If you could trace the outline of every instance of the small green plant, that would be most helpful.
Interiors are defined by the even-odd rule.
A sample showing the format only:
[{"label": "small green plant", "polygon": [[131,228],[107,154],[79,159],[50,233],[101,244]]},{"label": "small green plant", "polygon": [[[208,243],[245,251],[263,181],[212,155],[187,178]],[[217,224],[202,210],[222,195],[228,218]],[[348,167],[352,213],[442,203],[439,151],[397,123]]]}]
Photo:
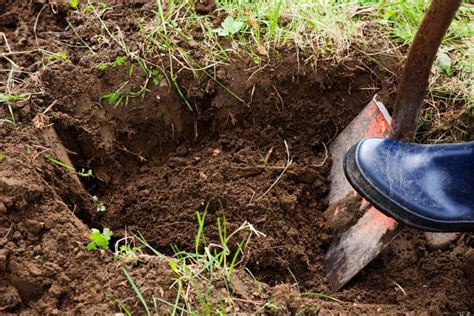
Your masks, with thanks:
[{"label": "small green plant", "polygon": [[163,73],[160,71],[156,69],[153,69],[151,73],[152,82],[155,86],[160,84],[165,77]]},{"label": "small green plant", "polygon": [[[173,304],[156,297],[154,299],[171,307],[171,314],[175,315],[178,311],[188,314],[196,314],[194,303],[190,302],[190,296],[196,297],[198,301],[200,314],[221,314],[223,307],[231,308],[232,294],[225,298],[219,299],[216,303],[215,296],[215,282],[224,283],[227,288],[232,288],[233,281],[232,274],[234,269],[242,259],[243,252],[253,236],[264,237],[265,235],[257,230],[250,224],[246,222],[230,234],[227,233],[227,224],[225,218],[218,218],[217,227],[220,243],[207,243],[204,234],[204,225],[208,208],[202,213],[196,212],[198,227],[195,237],[193,252],[180,251],[177,247],[173,247],[174,254],[172,258],[165,257],[146,242],[143,236],[135,236],[139,241],[156,255],[167,259],[170,269],[177,275],[173,285],[177,294]],[[145,307],[146,302],[140,299]],[[243,239],[237,241],[239,237]]]},{"label": "small green plant", "polygon": [[143,254],[141,250],[143,246],[133,246],[129,244],[120,245],[118,248],[116,243],[116,249],[114,253],[114,262],[121,261],[127,264],[135,264],[137,263],[139,259]]},{"label": "small green plant", "polygon": [[0,151],[0,162],[2,162],[6,160],[6,156],[2,153]]},{"label": "small green plant", "polygon": [[57,60],[62,61],[68,61],[68,54],[65,52],[57,52],[59,53],[54,53],[49,56],[48,58],[48,62],[52,62]]},{"label": "small green plant", "polygon": [[237,20],[236,20],[231,16],[230,15],[225,18],[220,27],[214,30],[218,35],[223,37],[227,36],[231,36],[237,33],[243,28],[244,24],[244,22]]},{"label": "small green plant", "polygon": [[99,248],[108,249],[109,247],[109,243],[110,239],[113,234],[111,230],[108,228],[104,228],[102,233],[97,229],[92,229],[90,235],[89,233],[89,238],[91,241],[87,246],[87,250],[91,251],[92,250]]},{"label": "small green plant", "polygon": [[93,172],[91,169],[87,169],[81,168],[81,171],[77,172],[76,171],[76,169],[72,166],[65,163],[53,157],[49,156],[45,156],[45,160],[46,160],[54,164],[72,171],[78,174],[79,176],[84,177],[91,177],[93,176]]},{"label": "small green plant", "polygon": [[123,89],[128,85],[130,81],[126,81],[115,90],[115,91],[108,93],[104,95],[99,98],[99,105],[102,104],[102,101],[105,100],[112,106],[116,107],[123,101],[127,105],[130,98],[137,97],[144,97],[147,90],[146,86],[149,81],[145,81],[142,87],[138,91],[124,92]]},{"label": "small green plant", "polygon": [[106,207],[104,203],[101,201],[99,199],[95,194],[93,197],[92,195],[92,199],[95,205],[97,213],[98,212],[102,212],[106,211]]},{"label": "small green plant", "polygon": [[125,63],[126,59],[126,57],[124,56],[117,56],[113,62],[107,63],[99,63],[97,66],[98,69],[103,71],[109,68],[113,68],[121,66]]},{"label": "small green plant", "polygon": [[69,3],[70,7],[74,9],[77,9],[79,4],[79,0],[70,0]]},{"label": "small green plant", "polygon": [[435,64],[438,68],[449,76],[453,76],[452,63],[451,59],[447,53],[443,52],[439,52],[436,59]]},{"label": "small green plant", "polygon": [[10,115],[10,118],[2,119],[0,119],[0,123],[7,123],[15,127],[16,127],[16,121],[14,116],[13,109],[10,103],[13,102],[18,102],[26,100],[31,94],[10,94],[0,93],[0,104],[6,104],[8,111]]},{"label": "small green plant", "polygon": [[78,172],[78,175],[82,177],[92,177],[93,175],[93,173],[92,169],[89,169],[81,168],[81,171]]}]

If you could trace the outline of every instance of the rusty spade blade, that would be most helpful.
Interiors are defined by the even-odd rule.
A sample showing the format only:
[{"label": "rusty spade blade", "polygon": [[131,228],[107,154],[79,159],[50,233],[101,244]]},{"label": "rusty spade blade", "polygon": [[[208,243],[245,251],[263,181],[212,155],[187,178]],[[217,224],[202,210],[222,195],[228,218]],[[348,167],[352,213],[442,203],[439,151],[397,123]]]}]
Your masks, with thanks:
[{"label": "rusty spade blade", "polygon": [[343,234],[338,242],[334,243],[327,254],[326,261],[326,268],[328,281],[333,291],[337,291],[343,286],[377,256],[403,229],[403,225],[399,224],[393,219],[386,216],[371,206],[355,225],[345,232]]},{"label": "rusty spade blade", "polygon": [[385,107],[376,95],[357,116],[332,143],[330,147],[331,157],[333,161],[331,172],[331,186],[328,200],[329,204],[328,212],[332,215],[332,221],[337,222],[357,211],[354,207],[368,208],[367,212],[360,218],[358,222],[347,231],[343,233],[339,240],[332,244],[326,258],[326,276],[333,292],[338,290],[380,253],[380,251],[394,239],[401,230],[401,225],[397,225],[397,222],[381,213],[358,196],[345,178],[343,170],[343,161],[344,153],[354,144],[365,137],[389,137],[391,119]]},{"label": "rusty spade blade", "polygon": [[433,0],[416,34],[408,55],[395,102],[393,122],[391,122],[387,112],[381,103],[374,98],[354,120],[336,139],[330,147],[333,160],[331,190],[329,196],[329,207],[327,212],[333,215],[333,220],[350,215],[354,211],[354,201],[363,208],[367,210],[355,225],[341,235],[340,239],[332,244],[326,256],[326,274],[331,287],[334,292],[343,286],[377,256],[402,230],[402,226],[392,219],[384,215],[364,201],[353,192],[343,176],[342,165],[344,154],[351,145],[368,136],[389,137],[413,142],[418,114],[422,105],[430,73],[437,51],[446,32],[461,2],[460,0]]}]

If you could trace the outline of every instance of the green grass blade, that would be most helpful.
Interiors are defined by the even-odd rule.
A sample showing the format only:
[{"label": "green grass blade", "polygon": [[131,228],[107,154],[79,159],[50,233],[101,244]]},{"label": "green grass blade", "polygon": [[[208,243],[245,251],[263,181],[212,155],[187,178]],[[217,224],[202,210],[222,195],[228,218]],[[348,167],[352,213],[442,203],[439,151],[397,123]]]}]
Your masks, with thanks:
[{"label": "green grass blade", "polygon": [[132,314],[126,306],[121,300],[116,300],[116,302],[119,306],[120,309],[128,316],[132,316]]},{"label": "green grass blade", "polygon": [[150,316],[151,314],[148,306],[142,294],[139,289],[135,283],[133,279],[129,274],[125,268],[122,268],[122,270],[130,284],[134,290],[137,296],[141,302],[146,312],[147,316]]}]

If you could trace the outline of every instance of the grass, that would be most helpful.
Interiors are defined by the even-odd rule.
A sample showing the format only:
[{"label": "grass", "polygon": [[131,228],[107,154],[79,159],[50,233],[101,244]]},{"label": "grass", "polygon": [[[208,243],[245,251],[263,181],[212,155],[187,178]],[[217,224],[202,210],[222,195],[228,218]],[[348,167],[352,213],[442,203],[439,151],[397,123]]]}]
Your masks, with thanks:
[{"label": "grass", "polygon": [[7,123],[13,126],[14,127],[16,127],[16,121],[11,104],[13,102],[17,102],[26,100],[29,96],[29,94],[16,94],[18,95],[10,94],[11,95],[0,93],[0,104],[5,104],[7,108],[9,114],[9,118],[0,119],[0,123]]},{"label": "grass", "polygon": [[[167,260],[170,268],[175,273],[175,279],[172,287],[176,293],[176,298],[169,303],[155,296],[153,299],[168,306],[172,315],[183,312],[187,314],[221,314],[222,310],[233,309],[233,272],[235,268],[242,261],[246,248],[253,237],[264,237],[265,235],[257,230],[250,224],[246,222],[228,235],[226,218],[218,218],[217,225],[219,243],[207,243],[204,232],[204,226],[207,210],[202,213],[196,212],[198,225],[193,252],[183,251],[173,246],[174,257],[165,257],[155,249],[141,236],[135,236],[151,253]],[[127,277],[138,298],[143,304],[145,313],[149,313],[150,309],[143,299],[143,297],[131,279]],[[217,285],[224,283],[226,298],[221,298],[217,293],[221,287]]]},{"label": "grass", "polygon": [[[149,315],[153,312],[159,314],[158,304],[168,308],[171,315],[182,314],[225,314],[234,309],[237,304],[238,299],[234,297],[234,271],[244,259],[247,248],[253,237],[266,237],[263,233],[259,232],[250,224],[246,222],[229,234],[225,218],[217,218],[218,243],[208,243],[205,234],[206,209],[203,213],[196,212],[197,223],[198,227],[195,235],[194,250],[190,252],[173,247],[174,255],[170,257],[163,255],[149,244],[141,234],[123,238],[117,241],[115,245],[114,260],[123,264],[122,271],[135,294],[142,307],[141,313]],[[167,301],[157,296],[152,296],[153,305],[147,300],[127,269],[132,269],[131,265],[138,264],[141,257],[148,256],[146,252],[166,261],[175,278],[171,288],[176,295],[174,299]],[[98,230],[93,230],[89,249],[96,247],[106,248],[111,234],[109,230],[101,234]],[[117,300],[118,307],[128,315],[130,310],[123,301]],[[256,307],[272,306],[271,302],[260,301]],[[250,271],[248,276],[258,284]],[[137,247],[134,242],[138,241],[141,245]],[[223,298],[222,291],[226,293]]]},{"label": "grass", "polygon": [[[384,67],[383,62],[378,60],[380,55],[391,53],[398,59],[409,45],[423,17],[424,11],[429,4],[429,0],[402,0],[394,1],[372,0],[347,0],[343,1],[307,0],[292,1],[286,0],[263,0],[258,2],[246,0],[216,0],[217,7],[214,16],[196,14],[192,2],[183,0],[170,0],[165,2],[156,1],[155,19],[151,22],[138,21],[143,44],[140,49],[132,51],[122,33],[106,30],[105,35],[113,39],[130,59],[139,63],[148,77],[152,68],[160,69],[190,111],[195,110],[179,81],[181,71],[191,71],[198,82],[208,77],[245,106],[250,104],[238,95],[218,78],[217,68],[230,63],[233,55],[244,55],[254,61],[256,69],[263,67],[268,60],[280,58],[282,51],[290,49],[298,54],[302,63],[326,61],[340,62],[352,48],[360,49],[363,54]],[[425,142],[458,141],[466,138],[466,126],[472,113],[474,84],[473,75],[472,18],[474,11],[472,5],[463,3],[442,44],[431,79],[429,95],[426,100],[428,106],[422,114],[419,140]],[[461,113],[456,121],[459,129],[452,129],[453,135],[434,139],[425,133],[426,122],[441,122],[441,118],[433,114],[441,105]],[[122,86],[102,97],[115,105],[123,101],[127,102],[129,97],[142,96],[146,93],[146,84],[137,92],[121,93]],[[90,2],[86,7],[91,8],[104,27],[102,18],[111,7],[96,9]],[[363,29],[372,28],[378,30],[363,36]],[[371,36],[387,44],[373,45]],[[215,15],[224,17],[216,24]],[[202,34],[197,41],[194,35],[198,33]],[[183,43],[192,43],[191,48]],[[432,129],[434,124],[428,124]]]},{"label": "grass", "polygon": [[[385,67],[379,56],[389,54],[399,58],[412,40],[429,1],[425,0],[343,0],[339,1],[319,0],[263,0],[259,1],[243,0],[217,0],[215,14],[203,15],[194,12],[194,1],[180,0],[155,0],[154,19],[138,18],[136,22],[140,30],[131,39],[118,28],[111,29],[104,19],[114,11],[114,6],[88,1],[74,1],[70,6],[75,12],[100,21],[99,39],[115,44],[123,52],[113,61],[102,61],[96,66],[103,71],[113,71],[127,60],[131,68],[138,67],[143,71],[144,79],[140,86],[131,86],[128,79],[100,98],[99,103],[105,100],[112,105],[127,104],[131,98],[146,97],[149,82],[157,82],[154,73],[159,72],[176,92],[189,111],[199,111],[188,97],[187,88],[180,85],[181,72],[191,71],[197,83],[209,79],[242,104],[249,105],[250,101],[234,92],[218,75],[219,67],[230,64],[234,55],[246,56],[254,61],[256,71],[262,68],[271,60],[279,60],[286,49],[296,53],[300,62],[316,64],[324,60],[338,64],[353,49],[358,49],[368,58]],[[472,17],[474,12],[473,5],[463,3],[442,45],[431,80],[429,95],[426,100],[427,108],[422,112],[419,140],[425,142],[454,141],[466,139],[466,128],[469,124],[474,106],[474,78],[473,74],[474,60]],[[451,134],[441,138],[438,132],[427,136],[428,130],[447,129],[441,123],[446,118],[436,112],[449,112],[454,109],[453,117],[447,118],[459,127],[450,129]],[[47,56],[50,61],[58,60],[67,61],[67,52],[53,53],[38,46],[38,50]],[[87,54],[94,54],[91,43],[87,43],[72,24],[67,22]],[[374,37],[385,44],[373,45]],[[141,44],[137,46],[136,36],[141,37]],[[368,33],[364,34],[367,29],[375,30]],[[7,123],[16,123],[10,118]],[[8,53],[14,53],[8,47]]]},{"label": "grass", "polygon": [[81,170],[80,171],[76,171],[76,169],[72,166],[65,163],[53,157],[49,156],[44,156],[45,160],[49,162],[54,163],[53,164],[71,171],[82,177],[92,177],[94,172],[90,169],[81,168]]}]

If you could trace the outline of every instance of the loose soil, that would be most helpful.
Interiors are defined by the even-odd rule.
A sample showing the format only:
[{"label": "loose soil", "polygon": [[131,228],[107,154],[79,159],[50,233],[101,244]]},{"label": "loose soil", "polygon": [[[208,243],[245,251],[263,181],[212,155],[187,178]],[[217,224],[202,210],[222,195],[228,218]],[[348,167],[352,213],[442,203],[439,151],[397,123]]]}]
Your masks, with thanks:
[{"label": "loose soil", "polygon": [[[370,99],[373,92],[379,92],[390,107],[396,81],[370,60],[352,53],[338,63],[322,62],[316,65],[304,64],[293,50],[284,50],[261,70],[246,58],[235,56],[231,65],[217,69],[219,79],[247,102],[242,104],[211,80],[196,81],[190,72],[181,71],[178,79],[195,110],[188,110],[175,90],[167,84],[147,86],[150,90],[144,98],[131,98],[129,103],[113,107],[98,100],[128,79],[128,66],[99,71],[96,66],[100,62],[113,60],[120,53],[113,45],[99,49],[92,57],[84,49],[70,48],[68,62],[53,62],[35,72],[40,55],[28,54],[11,57],[20,66],[33,73],[23,89],[45,92],[13,106],[19,126],[15,129],[4,124],[0,130],[1,153],[6,157],[0,164],[0,313],[119,312],[116,301],[121,300],[134,310],[140,311],[140,305],[117,264],[106,251],[86,252],[87,232],[92,228],[109,227],[117,239],[129,232],[139,232],[161,253],[172,255],[171,245],[192,251],[197,228],[196,211],[207,211],[205,233],[208,241],[218,241],[216,221],[218,217],[226,219],[228,232],[248,221],[267,236],[252,240],[236,278],[242,280],[241,296],[249,301],[271,299],[278,307],[275,313],[350,311],[370,313],[383,312],[430,311],[436,313],[474,310],[474,238],[467,233],[443,249],[430,249],[422,233],[408,230],[341,291],[334,294],[342,303],[302,297],[298,292],[330,293],[323,271],[324,255],[335,233],[325,216],[331,162],[327,152],[328,145]],[[67,5],[59,5],[56,14],[41,1],[8,1],[0,1],[0,31],[5,33],[12,50],[19,51],[37,47],[32,25],[40,12],[37,28],[38,45],[58,52],[58,41],[78,44],[78,39],[67,26],[66,16],[72,21],[83,40],[92,42],[98,23],[68,11]],[[149,301],[153,295],[172,301],[173,293],[169,290],[173,276],[164,260],[147,256],[137,267],[128,269]],[[106,22],[130,34],[136,30],[134,16],[150,16],[146,3],[116,8]],[[45,135],[51,132],[51,125],[66,148],[68,158],[76,169],[92,169],[95,176],[78,178],[65,169],[46,161],[45,156],[61,156]],[[248,268],[266,289],[266,294],[255,293],[255,285],[242,268]],[[107,207],[106,212],[97,212],[90,195],[96,195]],[[292,163],[277,183],[271,187],[287,165],[286,142]],[[254,310],[252,303],[239,304],[240,312],[248,313]],[[138,87],[144,79],[136,74],[130,86]],[[394,72],[399,71],[397,60],[388,62]],[[2,58],[1,66],[6,69],[10,65]],[[203,5],[202,14],[213,13]],[[0,115],[5,118],[8,112],[2,107]]]}]

